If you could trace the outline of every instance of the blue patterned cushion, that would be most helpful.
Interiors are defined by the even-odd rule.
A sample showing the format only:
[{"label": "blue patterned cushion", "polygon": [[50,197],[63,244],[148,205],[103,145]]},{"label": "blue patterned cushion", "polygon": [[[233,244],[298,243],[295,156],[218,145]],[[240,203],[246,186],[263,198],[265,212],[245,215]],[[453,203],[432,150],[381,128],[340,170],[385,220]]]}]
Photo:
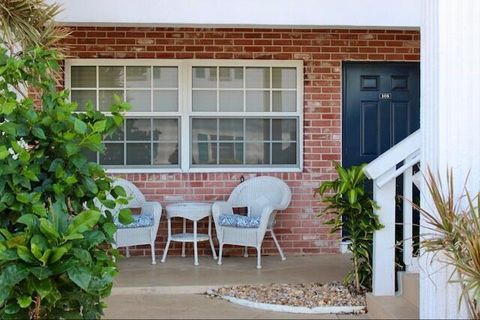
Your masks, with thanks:
[{"label": "blue patterned cushion", "polygon": [[251,217],[247,216],[240,215],[234,214],[223,214],[225,215],[220,215],[219,220],[219,224],[222,226],[226,226],[244,228],[258,228],[260,224],[260,216]]},{"label": "blue patterned cushion", "polygon": [[126,225],[123,225],[118,219],[118,217],[115,218],[115,224],[119,229],[126,228],[131,228],[148,227],[153,225],[154,223],[154,219],[152,215],[141,214],[137,215],[132,214],[132,218],[135,220],[130,224]]}]

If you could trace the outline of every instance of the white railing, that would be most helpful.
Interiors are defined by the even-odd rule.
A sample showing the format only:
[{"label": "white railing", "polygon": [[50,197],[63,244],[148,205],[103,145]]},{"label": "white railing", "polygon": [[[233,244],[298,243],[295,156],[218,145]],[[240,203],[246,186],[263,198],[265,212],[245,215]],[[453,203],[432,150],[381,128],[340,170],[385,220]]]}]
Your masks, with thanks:
[{"label": "white railing", "polygon": [[373,196],[380,208],[376,211],[384,228],[374,233],[373,246],[373,277],[372,290],[374,295],[381,296],[388,296],[395,295],[395,231],[396,227],[395,220],[397,192],[396,187],[396,178],[403,175],[403,194],[400,195],[403,202],[403,261],[408,272],[418,272],[418,262],[413,253],[413,210],[412,206],[413,192],[413,185],[418,179],[418,173],[413,175],[413,167],[418,164],[420,160],[421,140],[420,131],[418,130],[384,153],[365,167],[365,173],[367,177],[373,180]]}]

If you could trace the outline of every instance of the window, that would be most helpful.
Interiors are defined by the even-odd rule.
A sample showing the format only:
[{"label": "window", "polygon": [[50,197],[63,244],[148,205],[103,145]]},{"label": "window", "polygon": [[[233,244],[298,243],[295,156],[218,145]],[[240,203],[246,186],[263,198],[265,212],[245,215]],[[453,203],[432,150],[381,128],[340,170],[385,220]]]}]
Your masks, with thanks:
[{"label": "window", "polygon": [[300,61],[170,60],[118,60],[86,59],[82,60],[68,60],[66,64],[66,86],[71,90],[71,100],[78,103],[81,112],[88,101],[99,111],[107,112],[116,95],[133,106],[126,114],[126,120],[121,129],[113,136],[105,138],[106,154],[90,154],[90,159],[104,165],[112,171],[134,170],[138,171],[159,170],[206,171],[242,170],[263,171],[301,170],[302,161],[303,65]]}]

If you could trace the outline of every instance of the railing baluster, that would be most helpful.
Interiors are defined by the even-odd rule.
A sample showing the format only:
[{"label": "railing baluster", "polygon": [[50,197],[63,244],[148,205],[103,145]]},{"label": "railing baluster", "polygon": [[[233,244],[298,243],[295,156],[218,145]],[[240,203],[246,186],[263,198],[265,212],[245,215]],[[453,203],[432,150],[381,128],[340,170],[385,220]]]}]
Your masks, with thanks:
[{"label": "railing baluster", "polygon": [[406,271],[410,271],[412,265],[413,251],[413,209],[412,205],[413,197],[413,168],[411,167],[406,169],[403,175],[403,239],[403,261],[405,265]]},{"label": "railing baluster", "polygon": [[[380,187],[374,182],[374,199],[380,207],[375,212],[379,217],[380,221],[385,227],[375,232],[373,242],[373,269],[372,290],[374,295],[379,296],[391,296],[395,294],[395,209],[396,181],[394,178]],[[395,171],[395,167],[386,172],[390,174]]]}]

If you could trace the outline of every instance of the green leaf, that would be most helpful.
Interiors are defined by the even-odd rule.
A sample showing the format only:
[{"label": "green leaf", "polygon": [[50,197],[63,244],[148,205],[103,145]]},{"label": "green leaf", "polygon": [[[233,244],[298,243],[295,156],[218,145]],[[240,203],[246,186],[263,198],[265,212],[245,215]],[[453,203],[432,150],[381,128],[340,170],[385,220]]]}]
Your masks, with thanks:
[{"label": "green leaf", "polygon": [[8,157],[10,154],[7,148],[3,145],[1,146],[0,147],[0,160],[2,160]]},{"label": "green leaf", "polygon": [[30,242],[31,249],[31,253],[38,259],[41,259],[43,255],[43,252],[47,249],[48,245],[48,244],[45,238],[39,234],[35,234],[32,238]]},{"label": "green leaf", "polygon": [[45,140],[46,138],[46,136],[42,128],[38,127],[34,127],[32,130],[32,134],[36,137],[40,139]]},{"label": "green leaf", "polygon": [[94,123],[93,127],[93,131],[95,132],[99,132],[101,133],[105,131],[107,122],[106,120],[102,120]]},{"label": "green leaf", "polygon": [[53,275],[53,272],[48,268],[50,267],[40,266],[38,267],[32,267],[29,269],[32,274],[39,280],[43,280],[48,278]]},{"label": "green leaf", "polygon": [[120,223],[127,225],[133,222],[134,222],[134,220],[132,216],[131,211],[129,208],[124,208],[120,210],[118,216]]},{"label": "green leaf", "polygon": [[79,266],[76,266],[72,268],[67,272],[70,279],[78,286],[84,290],[87,290],[89,285],[92,278],[92,276],[88,268]]},{"label": "green leaf", "polygon": [[52,223],[48,220],[44,218],[40,218],[40,230],[43,234],[48,240],[56,240],[61,237],[58,231]]},{"label": "green leaf", "polygon": [[28,308],[31,304],[33,300],[32,299],[30,296],[19,296],[21,297],[17,297],[17,301],[18,305],[22,308]]},{"label": "green leaf", "polygon": [[35,215],[31,214],[24,214],[17,219],[17,223],[23,224],[30,228],[31,229],[35,227],[37,223],[38,219]]},{"label": "green leaf", "polygon": [[85,134],[87,130],[87,125],[81,120],[77,118],[74,118],[74,128],[75,132],[79,133],[80,134]]},{"label": "green leaf", "polygon": [[28,263],[34,263],[36,262],[35,258],[30,251],[26,246],[17,246],[17,254],[19,258]]},{"label": "green leaf", "polygon": [[74,218],[68,227],[65,233],[67,236],[76,233],[82,233],[92,228],[98,221],[101,215],[99,211],[92,210],[88,210],[81,213]]},{"label": "green leaf", "polygon": [[51,280],[47,278],[42,280],[34,279],[33,280],[33,287],[42,299],[48,296],[52,291],[54,287]]},{"label": "green leaf", "polygon": [[12,264],[5,267],[2,267],[2,271],[0,274],[0,285],[6,287],[11,288],[13,287],[28,276],[29,272],[27,268],[23,265],[19,264]]},{"label": "green leaf", "polygon": [[19,193],[21,194],[17,194],[16,197],[17,201],[18,201],[22,203],[26,204],[30,202],[30,195],[27,193]]},{"label": "green leaf", "polygon": [[71,247],[71,245],[63,245],[63,246],[56,248],[55,247],[52,251],[52,254],[50,258],[50,263],[54,263],[61,259],[70,249]]}]

